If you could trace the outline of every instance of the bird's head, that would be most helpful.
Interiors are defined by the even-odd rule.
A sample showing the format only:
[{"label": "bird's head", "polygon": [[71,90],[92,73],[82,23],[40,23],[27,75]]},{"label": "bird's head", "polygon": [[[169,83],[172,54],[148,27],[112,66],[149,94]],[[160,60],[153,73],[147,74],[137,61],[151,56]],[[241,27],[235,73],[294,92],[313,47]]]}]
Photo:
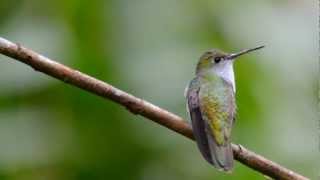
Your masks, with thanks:
[{"label": "bird's head", "polygon": [[218,49],[214,49],[207,51],[201,56],[197,65],[196,74],[199,74],[204,73],[209,71],[218,72],[223,72],[228,69],[232,68],[233,63],[234,61],[233,60],[242,55],[262,48],[265,46],[260,46],[255,48],[247,49],[243,50],[237,53],[226,53]]}]

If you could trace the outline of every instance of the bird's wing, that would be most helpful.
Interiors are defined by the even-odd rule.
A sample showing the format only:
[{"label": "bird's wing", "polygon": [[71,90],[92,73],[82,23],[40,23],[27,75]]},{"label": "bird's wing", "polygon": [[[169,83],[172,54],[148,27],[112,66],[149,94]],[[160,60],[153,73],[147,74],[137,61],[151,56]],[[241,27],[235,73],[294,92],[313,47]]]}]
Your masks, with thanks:
[{"label": "bird's wing", "polygon": [[226,171],[232,170],[233,164],[233,157],[231,145],[231,130],[233,122],[235,104],[234,101],[234,93],[231,85],[220,78],[214,82],[206,82],[201,84],[198,97],[199,97],[199,102],[200,110],[205,126],[205,130],[207,134],[208,143],[213,163],[217,167]]},{"label": "bird's wing", "polygon": [[209,146],[208,141],[207,135],[205,129],[206,124],[202,118],[199,102],[199,96],[198,96],[200,88],[200,83],[199,78],[195,78],[190,82],[186,92],[187,106],[188,111],[190,116],[192,125],[193,133],[199,149],[203,157],[211,164],[213,164]]}]

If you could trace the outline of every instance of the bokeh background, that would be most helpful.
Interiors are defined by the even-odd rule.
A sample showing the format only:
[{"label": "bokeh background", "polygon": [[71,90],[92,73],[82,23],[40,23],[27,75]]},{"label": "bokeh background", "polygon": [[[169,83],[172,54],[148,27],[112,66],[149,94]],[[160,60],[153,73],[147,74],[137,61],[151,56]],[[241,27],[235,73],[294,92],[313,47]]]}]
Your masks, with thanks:
[{"label": "bokeh background", "polygon": [[[241,58],[235,65],[237,88],[238,117],[233,133],[233,141],[285,166],[313,179],[319,179],[320,123],[317,112],[318,52],[318,2],[291,0],[273,1],[259,0],[227,1],[209,0],[91,0],[48,1],[26,0],[0,0],[0,36],[22,44],[62,63],[82,71],[188,119],[183,92],[189,80],[193,78],[195,66],[201,53],[210,48],[217,47],[229,52],[264,44],[266,48],[258,52]],[[29,67],[0,55],[0,180],[47,180],[123,179],[127,180],[226,179],[265,179],[262,175],[237,162],[233,174],[226,175],[215,170],[204,161],[193,142],[141,117],[132,115],[122,107],[34,71]]]}]

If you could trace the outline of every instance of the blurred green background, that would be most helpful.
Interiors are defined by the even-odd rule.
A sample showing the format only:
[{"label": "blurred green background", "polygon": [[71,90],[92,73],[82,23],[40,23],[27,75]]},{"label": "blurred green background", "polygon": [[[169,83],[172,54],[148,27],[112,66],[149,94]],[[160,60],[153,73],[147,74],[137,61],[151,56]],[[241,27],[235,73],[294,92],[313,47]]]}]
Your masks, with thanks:
[{"label": "blurred green background", "polygon": [[[260,0],[256,1],[180,0],[91,0],[47,1],[25,0],[0,0],[0,36],[22,44],[62,63],[82,71],[188,119],[185,109],[184,88],[193,77],[196,63],[202,52],[215,47],[231,52],[260,45],[266,45],[265,49],[241,58],[235,65],[237,88],[238,117],[233,132],[233,141],[242,145],[272,160],[313,179],[319,179],[320,124],[317,112],[317,65],[318,51],[317,2],[292,0],[272,1]],[[0,179],[9,180],[60,180],[109,179],[142,180],[171,180],[182,179],[186,180],[233,179],[265,179],[262,175],[237,162],[233,174],[227,175],[215,170],[204,161],[193,142],[142,117],[132,115],[122,107],[34,71],[29,67],[0,55]]]}]

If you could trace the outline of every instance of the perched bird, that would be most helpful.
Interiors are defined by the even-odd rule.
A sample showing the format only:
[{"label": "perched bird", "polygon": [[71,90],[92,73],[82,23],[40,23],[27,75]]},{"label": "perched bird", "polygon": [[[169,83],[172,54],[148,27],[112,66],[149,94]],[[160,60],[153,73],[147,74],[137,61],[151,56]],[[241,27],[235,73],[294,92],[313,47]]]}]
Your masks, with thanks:
[{"label": "perched bird", "polygon": [[243,50],[237,53],[226,53],[217,49],[210,50],[206,52],[201,56],[196,68],[196,77],[191,81],[186,89],[185,94],[187,101],[187,108],[190,115],[194,136],[200,151],[205,160],[207,161],[219,170],[230,172],[233,167],[233,154],[231,144],[231,132],[235,119],[236,108],[235,97],[236,88],[235,83],[233,65],[234,59],[249,52],[263,48],[265,46],[260,46],[255,48]]}]

